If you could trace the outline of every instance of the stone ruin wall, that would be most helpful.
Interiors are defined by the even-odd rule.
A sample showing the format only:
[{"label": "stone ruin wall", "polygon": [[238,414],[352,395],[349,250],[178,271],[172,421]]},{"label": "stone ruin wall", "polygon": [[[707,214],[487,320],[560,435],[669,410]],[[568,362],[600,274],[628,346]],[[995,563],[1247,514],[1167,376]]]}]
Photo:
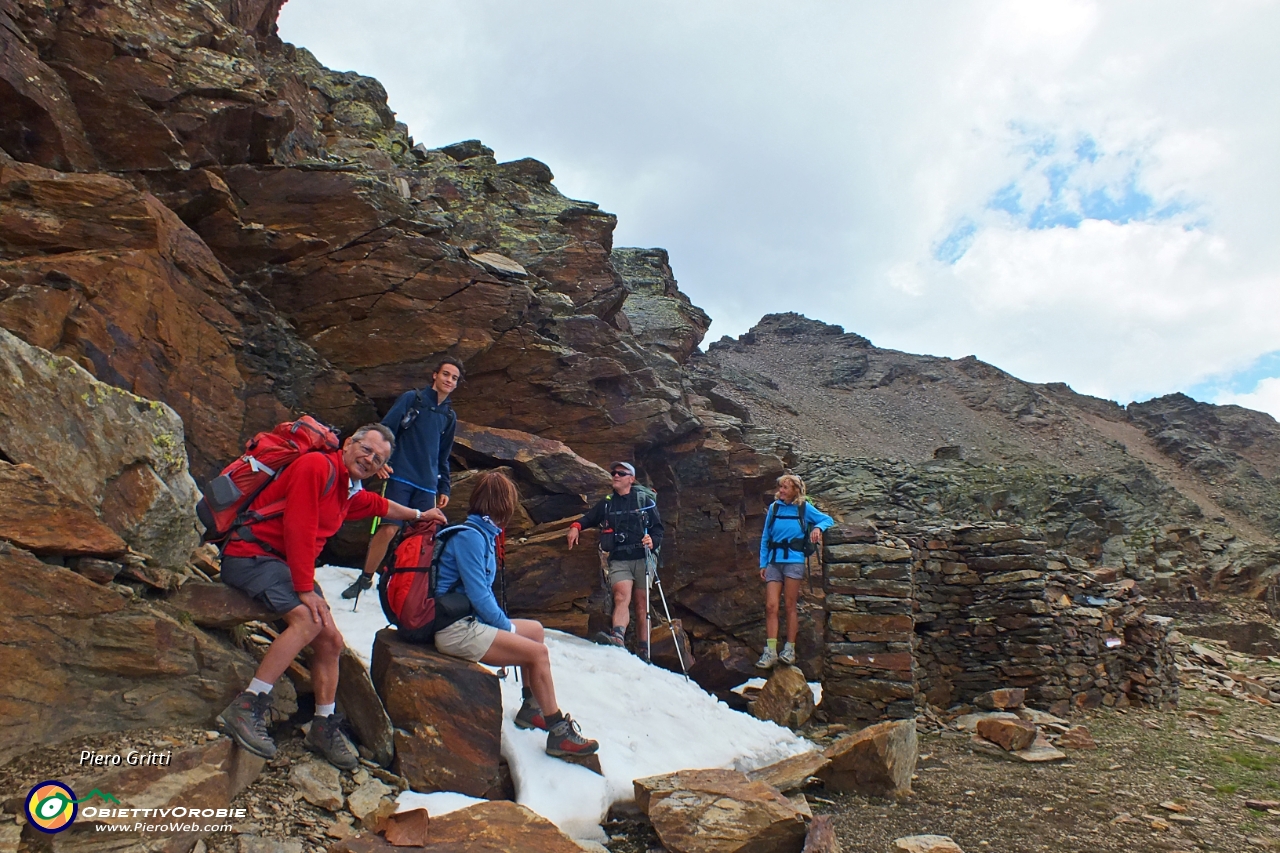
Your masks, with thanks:
[{"label": "stone ruin wall", "polygon": [[823,705],[832,719],[867,720],[910,717],[924,703],[948,707],[1000,687],[1025,687],[1029,702],[1059,714],[1104,706],[1176,706],[1179,682],[1168,642],[1169,620],[1145,615],[1144,602],[1131,580],[1117,580],[1115,570],[1072,571],[1047,548],[1040,532],[1014,526],[991,524],[887,533],[851,524],[829,530],[824,555],[826,638]]}]

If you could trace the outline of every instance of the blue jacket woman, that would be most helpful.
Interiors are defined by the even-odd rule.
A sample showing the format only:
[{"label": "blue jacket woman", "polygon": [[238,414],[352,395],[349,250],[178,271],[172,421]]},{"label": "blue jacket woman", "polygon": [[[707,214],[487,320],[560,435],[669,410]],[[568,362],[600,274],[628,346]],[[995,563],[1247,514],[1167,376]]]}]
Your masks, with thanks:
[{"label": "blue jacket woman", "polygon": [[440,556],[437,595],[462,591],[470,602],[472,614],[434,633],[435,648],[443,653],[495,666],[521,666],[524,701],[513,722],[520,729],[543,729],[547,731],[546,753],[559,758],[596,753],[599,743],[582,737],[575,722],[558,708],[543,626],[535,620],[510,619],[498,604],[492,589],[499,567],[498,536],[513,516],[520,497],[513,481],[497,470],[479,475],[470,500],[467,529],[456,532],[441,546],[445,550]]},{"label": "blue jacket woman", "polygon": [[[787,665],[794,665],[796,658],[795,643],[798,631],[797,603],[805,569],[805,538],[818,547],[823,532],[834,524],[833,519],[807,502],[803,480],[793,474],[785,474],[777,479],[777,499],[768,511],[760,545],[760,577],[766,584],[766,646],[756,666],[763,669],[771,668],[779,661]],[[779,597],[784,588],[787,613],[787,640],[781,652],[777,651]]]}]

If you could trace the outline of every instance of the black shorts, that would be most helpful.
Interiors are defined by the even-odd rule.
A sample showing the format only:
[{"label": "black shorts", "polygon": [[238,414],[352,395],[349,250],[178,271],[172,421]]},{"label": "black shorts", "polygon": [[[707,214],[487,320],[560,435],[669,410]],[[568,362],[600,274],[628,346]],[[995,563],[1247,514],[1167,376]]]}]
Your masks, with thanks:
[{"label": "black shorts", "polygon": [[[228,586],[240,590],[275,613],[284,614],[301,605],[301,600],[293,585],[291,573],[287,564],[274,556],[228,557],[222,559],[220,580]],[[319,584],[315,582],[314,591],[323,598],[323,592]]]}]

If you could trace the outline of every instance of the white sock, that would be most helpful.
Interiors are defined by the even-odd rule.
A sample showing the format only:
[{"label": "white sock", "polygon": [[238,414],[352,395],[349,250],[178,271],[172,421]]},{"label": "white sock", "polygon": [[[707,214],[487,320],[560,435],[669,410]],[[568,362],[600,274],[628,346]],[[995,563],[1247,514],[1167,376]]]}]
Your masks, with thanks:
[{"label": "white sock", "polygon": [[255,694],[262,694],[271,692],[273,685],[255,677],[251,681],[246,691]]},{"label": "white sock", "polygon": [[320,717],[328,717],[334,714],[336,703],[330,703],[326,704],[316,704],[315,716]]}]

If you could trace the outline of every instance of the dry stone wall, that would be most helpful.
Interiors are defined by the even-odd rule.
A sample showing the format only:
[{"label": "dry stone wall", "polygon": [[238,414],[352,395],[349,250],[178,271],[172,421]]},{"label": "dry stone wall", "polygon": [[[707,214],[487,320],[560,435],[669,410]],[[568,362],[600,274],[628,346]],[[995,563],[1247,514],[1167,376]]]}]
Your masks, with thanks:
[{"label": "dry stone wall", "polygon": [[1030,702],[1060,714],[1076,709],[1137,704],[1172,707],[1178,699],[1178,679],[1168,641],[1170,619],[1145,614],[1145,603],[1131,579],[1118,578],[1118,569],[1072,570],[1047,548],[1038,530],[991,523],[888,534],[868,527],[842,526],[828,532],[825,556],[826,616],[824,708],[832,718],[864,720],[910,716],[918,703],[948,706],[972,700],[977,694],[1004,687],[1024,687]]}]

